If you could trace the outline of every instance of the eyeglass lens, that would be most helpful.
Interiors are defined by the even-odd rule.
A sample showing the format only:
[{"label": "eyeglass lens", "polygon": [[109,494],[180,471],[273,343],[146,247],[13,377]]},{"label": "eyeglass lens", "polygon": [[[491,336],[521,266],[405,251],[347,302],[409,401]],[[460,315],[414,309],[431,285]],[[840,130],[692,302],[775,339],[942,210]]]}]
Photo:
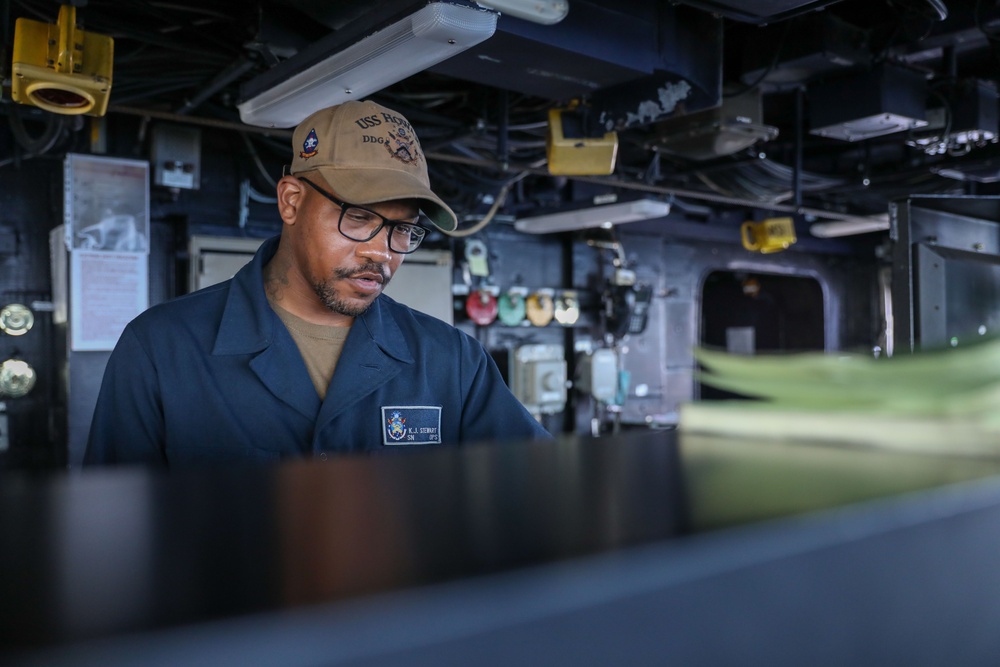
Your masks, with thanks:
[{"label": "eyeglass lens", "polygon": [[402,222],[390,221],[369,210],[348,206],[342,208],[342,213],[339,225],[340,232],[349,239],[359,242],[364,242],[373,238],[385,227],[389,227],[389,248],[395,252],[402,253],[409,253],[416,249],[422,241],[426,233],[424,229],[414,224]]}]

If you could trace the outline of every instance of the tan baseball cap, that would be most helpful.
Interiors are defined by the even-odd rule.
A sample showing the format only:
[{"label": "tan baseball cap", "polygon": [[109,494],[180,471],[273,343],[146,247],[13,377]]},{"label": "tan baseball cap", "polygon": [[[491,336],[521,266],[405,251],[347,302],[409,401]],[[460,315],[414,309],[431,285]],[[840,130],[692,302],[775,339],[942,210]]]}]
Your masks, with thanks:
[{"label": "tan baseball cap", "polygon": [[294,175],[309,172],[317,172],[334,193],[347,202],[363,206],[398,199],[418,199],[422,201],[421,209],[438,228],[449,232],[457,228],[457,219],[454,213],[430,188],[426,161],[413,128],[401,114],[371,101],[351,101],[315,112],[300,123],[294,131],[292,140],[293,156],[290,173]]}]

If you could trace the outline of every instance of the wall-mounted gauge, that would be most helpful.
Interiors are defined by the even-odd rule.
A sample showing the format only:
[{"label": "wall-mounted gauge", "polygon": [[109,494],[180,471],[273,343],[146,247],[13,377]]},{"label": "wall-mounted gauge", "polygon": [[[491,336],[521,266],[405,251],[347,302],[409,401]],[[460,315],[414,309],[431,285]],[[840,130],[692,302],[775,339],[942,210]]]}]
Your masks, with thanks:
[{"label": "wall-mounted gauge", "polygon": [[0,366],[0,396],[15,398],[24,396],[30,392],[35,385],[36,377],[35,371],[27,362],[17,359],[7,359]]},{"label": "wall-mounted gauge", "polygon": [[9,335],[18,336],[25,334],[31,329],[34,323],[34,317],[31,310],[26,306],[16,303],[12,303],[4,307],[0,312],[0,330]]}]

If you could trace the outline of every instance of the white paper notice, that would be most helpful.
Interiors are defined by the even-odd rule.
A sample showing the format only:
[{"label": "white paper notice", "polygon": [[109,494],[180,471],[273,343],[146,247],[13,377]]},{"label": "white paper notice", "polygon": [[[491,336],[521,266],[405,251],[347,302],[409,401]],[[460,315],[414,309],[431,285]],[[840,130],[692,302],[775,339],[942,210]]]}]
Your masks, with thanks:
[{"label": "white paper notice", "polygon": [[71,320],[71,348],[75,351],[93,351],[113,349],[126,324],[148,307],[148,256],[144,253],[76,250],[70,252]]},{"label": "white paper notice", "polygon": [[66,243],[68,249],[103,250],[121,252],[148,252],[150,235],[149,220],[148,162],[69,154],[65,162],[64,206]]}]

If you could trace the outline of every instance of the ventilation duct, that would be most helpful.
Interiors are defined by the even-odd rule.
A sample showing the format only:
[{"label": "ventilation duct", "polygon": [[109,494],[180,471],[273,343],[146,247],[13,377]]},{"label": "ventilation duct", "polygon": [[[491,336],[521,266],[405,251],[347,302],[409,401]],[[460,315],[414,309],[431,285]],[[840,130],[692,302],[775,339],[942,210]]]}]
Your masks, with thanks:
[{"label": "ventilation duct", "polygon": [[430,71],[463,80],[563,103],[584,97],[600,119],[601,132],[614,131],[712,107],[720,103],[722,64],[722,21],[698,10],[639,0],[625,0],[604,6],[582,0],[575,0],[566,18],[554,25],[538,25],[501,14],[493,37],[435,66]]},{"label": "ventilation duct", "polygon": [[819,76],[845,72],[850,69],[871,66],[871,56],[868,31],[851,24],[827,12],[820,12],[782,23],[758,28],[753,38],[746,41],[741,52],[741,61],[746,69],[739,79],[747,86],[766,84],[773,88],[787,87],[807,82]]},{"label": "ventilation duct", "polygon": [[886,64],[869,71],[835,78],[809,87],[811,134],[852,142],[914,129],[927,126],[926,113],[927,81],[922,73],[902,67]]}]

